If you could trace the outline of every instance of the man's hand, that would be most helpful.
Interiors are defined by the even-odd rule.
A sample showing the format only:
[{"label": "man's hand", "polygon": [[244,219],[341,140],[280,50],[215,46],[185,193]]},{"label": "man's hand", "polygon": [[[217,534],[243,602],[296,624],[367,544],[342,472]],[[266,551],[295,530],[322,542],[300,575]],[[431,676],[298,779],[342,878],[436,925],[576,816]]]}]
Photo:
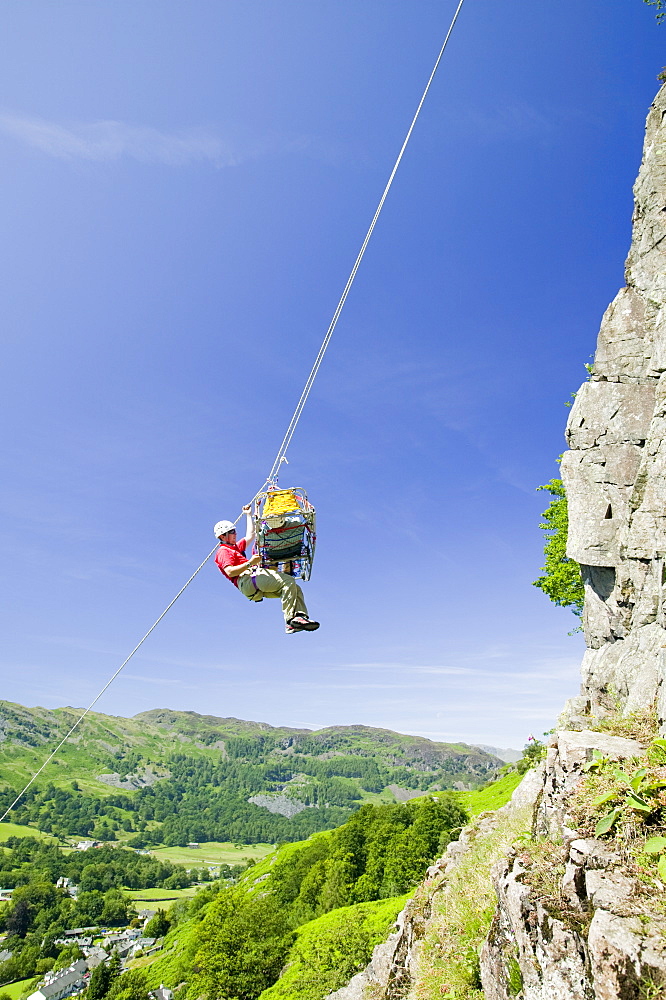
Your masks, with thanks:
[{"label": "man's hand", "polygon": [[246,524],[245,535],[246,547],[250,545],[254,539],[255,533],[254,519],[251,512],[251,504],[243,506],[242,511],[246,517]]},{"label": "man's hand", "polygon": [[229,579],[234,579],[247,570],[261,563],[261,556],[258,552],[245,562],[241,564],[232,566],[226,566],[225,573]]}]

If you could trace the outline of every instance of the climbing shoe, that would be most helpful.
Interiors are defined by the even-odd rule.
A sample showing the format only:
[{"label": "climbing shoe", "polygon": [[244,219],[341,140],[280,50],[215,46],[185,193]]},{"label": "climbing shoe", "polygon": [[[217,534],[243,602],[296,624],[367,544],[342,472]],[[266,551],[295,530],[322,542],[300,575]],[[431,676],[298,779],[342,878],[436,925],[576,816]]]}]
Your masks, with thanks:
[{"label": "climbing shoe", "polygon": [[303,614],[295,616],[287,622],[286,630],[288,634],[295,632],[304,630],[309,631],[313,631],[319,628],[319,623],[311,620]]}]

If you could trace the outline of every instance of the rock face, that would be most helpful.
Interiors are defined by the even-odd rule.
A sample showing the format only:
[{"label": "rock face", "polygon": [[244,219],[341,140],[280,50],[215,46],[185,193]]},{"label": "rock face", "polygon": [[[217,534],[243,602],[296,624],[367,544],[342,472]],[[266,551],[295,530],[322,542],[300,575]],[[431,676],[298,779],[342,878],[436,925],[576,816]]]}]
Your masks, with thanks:
[{"label": "rock face", "polygon": [[585,587],[584,627],[587,647],[583,662],[581,696],[571,700],[565,713],[574,731],[558,732],[548,752],[542,791],[535,811],[533,833],[538,838],[528,845],[515,844],[507,857],[496,862],[493,874],[499,903],[481,957],[481,976],[487,1000],[633,1000],[662,994],[666,977],[666,919],[654,900],[665,888],[630,864],[617,842],[581,837],[570,814],[573,795],[595,750],[608,761],[641,756],[640,743],[589,730],[590,717],[651,707],[656,699],[662,731],[666,721],[666,438],[666,87],[661,87],[648,116],[643,159],[636,185],[632,243],[626,266],[626,284],[603,316],[592,372],[577,394],[565,432],[569,448],[561,462],[569,509],[568,556],[580,563]]},{"label": "rock face", "polygon": [[[506,809],[532,808],[532,838],[516,842],[492,868],[498,903],[481,955],[481,979],[486,1000],[640,1000],[666,996],[666,913],[662,900],[666,887],[630,863],[620,841],[585,838],[575,830],[572,799],[595,752],[607,762],[639,758],[645,750],[639,742],[588,729],[595,716],[650,707],[656,699],[663,733],[666,729],[666,482],[666,86],[660,90],[648,116],[644,156],[636,186],[633,237],[626,268],[626,283],[603,317],[592,373],[575,398],[567,428],[568,447],[561,466],[569,504],[568,556],[580,563],[585,587],[584,625],[588,649],[583,660],[581,696],[571,700],[565,713],[571,729],[556,732],[542,768],[529,774]],[[437,920],[436,894],[447,891],[447,879],[476,839],[492,832],[500,821],[501,811],[482,815],[429,871],[417,903],[412,900],[398,918],[394,934],[375,949],[370,966],[327,1000],[386,1000],[427,995],[418,991],[420,945],[430,921]]]},{"label": "rock face", "polygon": [[600,330],[592,373],[576,395],[566,430],[568,448],[561,467],[569,505],[568,555],[581,564],[586,596],[583,622],[588,649],[584,659],[581,700],[570,706],[570,712],[600,714],[620,703],[627,712],[650,705],[658,697],[662,725],[666,717],[666,691],[661,692],[665,666],[662,648],[666,645],[666,87],[661,87],[648,116],[643,159],[636,185],[632,244],[626,264],[626,284],[605,313]]},{"label": "rock face", "polygon": [[282,794],[268,793],[261,793],[249,797],[247,801],[258,806],[265,808],[271,813],[283,815],[288,818],[292,818],[299,813],[308,808],[307,804],[297,799]]},{"label": "rock face", "polygon": [[608,759],[621,760],[637,756],[643,749],[635,741],[588,731],[558,733],[547,757],[542,794],[536,806],[534,820],[535,832],[563,845],[552,849],[539,870],[528,846],[514,845],[507,858],[499,860],[493,871],[499,903],[481,957],[481,976],[486,1000],[633,1000],[658,995],[666,979],[666,918],[655,912],[655,895],[663,894],[663,885],[637,878],[627,868],[626,860],[599,839],[579,839],[566,812],[572,793],[581,779],[585,763],[596,749]]},{"label": "rock face", "polygon": [[161,779],[170,777],[171,773],[165,768],[160,768],[154,769],[151,765],[147,765],[140,773],[132,774],[128,774],[123,780],[117,772],[97,775],[95,779],[114,788],[133,790],[151,786]]}]

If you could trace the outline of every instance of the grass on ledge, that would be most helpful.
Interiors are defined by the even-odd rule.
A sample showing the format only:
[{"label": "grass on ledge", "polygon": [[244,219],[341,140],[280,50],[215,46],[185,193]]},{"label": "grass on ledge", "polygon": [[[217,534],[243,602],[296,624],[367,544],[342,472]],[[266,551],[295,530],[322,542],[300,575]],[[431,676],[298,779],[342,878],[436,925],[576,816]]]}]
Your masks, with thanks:
[{"label": "grass on ledge", "polygon": [[[490,834],[477,836],[457,867],[447,876],[447,885],[433,899],[433,915],[423,942],[416,978],[408,994],[409,1000],[429,1000],[442,995],[457,1000],[484,1000],[479,975],[479,951],[487,935],[497,902],[490,871],[494,863],[503,856],[514,841],[531,826],[531,811],[530,807],[499,816],[498,826]],[[414,896],[418,903],[419,893]]]},{"label": "grass on ledge", "polygon": [[484,788],[472,791],[459,792],[460,800],[471,816],[475,816],[485,811],[494,811],[506,804],[510,799],[513,792],[520,783],[524,775],[514,771],[505,775]]}]

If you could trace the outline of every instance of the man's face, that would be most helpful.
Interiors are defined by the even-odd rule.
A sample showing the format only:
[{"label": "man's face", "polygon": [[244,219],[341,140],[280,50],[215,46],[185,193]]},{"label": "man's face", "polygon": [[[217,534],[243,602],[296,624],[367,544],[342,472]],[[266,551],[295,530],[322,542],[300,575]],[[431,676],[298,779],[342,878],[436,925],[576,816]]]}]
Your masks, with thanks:
[{"label": "man's face", "polygon": [[227,544],[232,544],[232,545],[236,543],[236,529],[232,529],[232,530],[221,536],[220,537],[220,541]]}]

